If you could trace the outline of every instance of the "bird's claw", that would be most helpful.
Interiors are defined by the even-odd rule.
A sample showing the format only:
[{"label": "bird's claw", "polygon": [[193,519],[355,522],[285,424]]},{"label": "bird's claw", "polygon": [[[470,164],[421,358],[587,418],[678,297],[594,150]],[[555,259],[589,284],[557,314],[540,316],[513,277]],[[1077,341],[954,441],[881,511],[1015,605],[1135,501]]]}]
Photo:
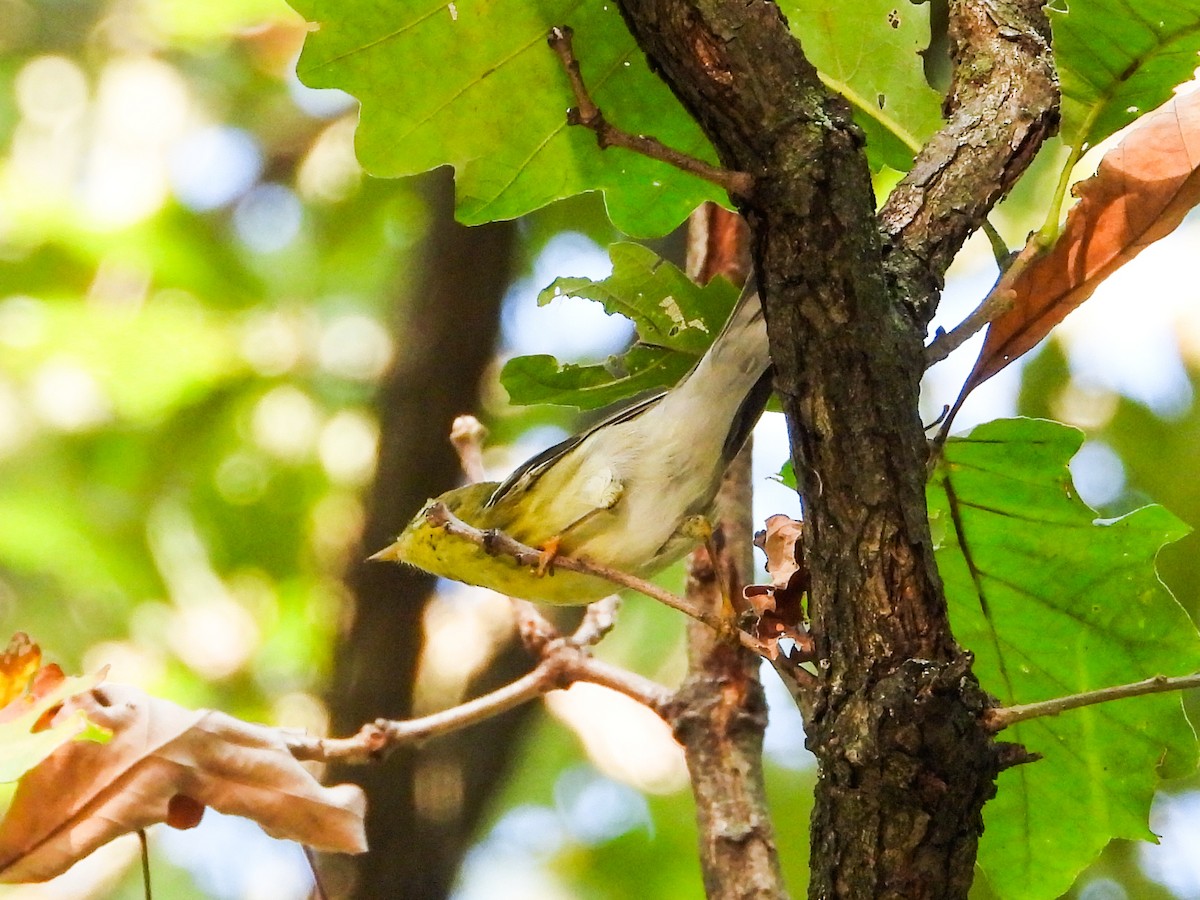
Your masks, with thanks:
[{"label": "bird's claw", "polygon": [[549,574],[552,574],[554,561],[558,555],[561,542],[561,538],[556,536],[551,538],[544,543],[540,549],[539,560],[534,573],[539,577],[544,577]]}]

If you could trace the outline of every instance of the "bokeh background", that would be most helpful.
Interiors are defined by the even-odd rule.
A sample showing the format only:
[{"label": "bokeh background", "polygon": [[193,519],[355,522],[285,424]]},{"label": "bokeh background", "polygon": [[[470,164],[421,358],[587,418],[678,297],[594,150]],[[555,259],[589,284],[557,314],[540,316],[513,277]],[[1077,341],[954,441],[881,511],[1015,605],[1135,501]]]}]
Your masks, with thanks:
[{"label": "bokeh background", "polygon": [[[524,220],[469,230],[453,225],[451,189],[445,172],[397,183],[364,177],[352,153],[357,106],[348,95],[302,87],[293,71],[307,25],[280,0],[0,0],[0,632],[27,631],[70,672],[111,666],[111,676],[184,704],[284,726],[344,734],[374,716],[433,712],[523,671],[505,603],[489,594],[361,564],[427,497],[453,485],[457,467],[445,437],[451,416],[473,410],[492,430],[486,462],[497,476],[580,424],[568,409],[512,409],[494,379],[504,357],[545,351],[570,361],[603,359],[630,340],[629,326],[581,300],[536,307],[535,294],[558,274],[604,276],[613,232],[595,195],[561,203]],[[362,897],[546,899],[700,897],[691,804],[681,757],[662,724],[628,700],[583,685],[471,732],[442,739],[356,776],[386,797],[371,810],[376,850],[367,861],[330,860],[331,884],[358,878]],[[1111,281],[1035,354],[981,389],[964,408],[958,427],[1012,413],[1054,417],[1085,429],[1089,439],[1073,465],[1081,494],[1106,517],[1158,500],[1192,524],[1200,523],[1198,223],[1194,219]],[[282,900],[309,896],[312,879],[300,848],[267,838],[254,824],[209,813],[198,830],[151,834],[156,897]],[[1152,819],[1162,845],[1113,844],[1071,894],[1086,899],[1200,897],[1200,783],[1168,784]],[[771,675],[772,723],[767,736],[769,785],[792,889],[802,895],[811,766],[797,714]],[[668,683],[684,673],[682,625],[674,614],[632,598],[601,654]],[[136,839],[120,840],[51,885],[0,888],[0,898],[134,898],[142,896]],[[755,439],[756,517],[797,507],[772,477],[787,456],[782,420],[769,413]],[[939,323],[949,327],[987,292],[996,270],[986,246],[972,244],[954,268]],[[1014,244],[1038,223],[1052,165],[1040,166],[996,219]],[[1162,552],[1162,576],[1194,615],[1200,595],[1200,555],[1194,535]],[[973,358],[968,347],[929,374],[925,416],[931,422],[952,399]],[[655,248],[678,259],[678,235]]]}]

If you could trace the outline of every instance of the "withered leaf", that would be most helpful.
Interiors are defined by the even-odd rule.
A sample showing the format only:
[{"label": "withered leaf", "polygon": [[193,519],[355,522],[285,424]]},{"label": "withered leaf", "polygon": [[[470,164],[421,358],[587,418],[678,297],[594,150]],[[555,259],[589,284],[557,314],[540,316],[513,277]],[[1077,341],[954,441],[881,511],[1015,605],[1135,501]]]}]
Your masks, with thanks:
[{"label": "withered leaf", "polygon": [[1041,255],[1033,240],[1022,250],[1021,259],[1008,270],[1016,276],[1006,283],[1003,278],[995,290],[1009,293],[1013,306],[991,324],[981,353],[962,393],[962,397],[1033,347],[1071,311],[1088,299],[1102,281],[1148,246],[1173,231],[1200,198],[1200,90],[1177,97],[1139,121],[1119,144],[1104,156],[1094,176],[1075,187],[1079,202],[1071,209],[1061,234],[1051,249]]},{"label": "withered leaf", "polygon": [[755,536],[755,544],[766,552],[768,573],[771,577],[771,585],[749,585],[744,590],[743,595],[758,616],[754,632],[759,639],[770,643],[772,651],[778,638],[789,637],[800,642],[808,637],[803,625],[804,616],[802,599],[808,588],[808,574],[797,548],[802,535],[803,523],[784,515],[773,515],[766,520],[766,529]]},{"label": "withered leaf", "polygon": [[322,786],[291,755],[277,731],[210,710],[192,711],[125,685],[104,685],[65,702],[114,733],[109,743],[74,742],[60,747],[20,780],[11,806],[0,826],[0,882],[48,880],[113,838],[166,820],[190,821],[191,816],[181,816],[181,804],[195,812],[201,805],[253,819],[270,834],[333,852],[362,852],[366,849],[363,819],[366,801],[360,788],[352,785]]}]

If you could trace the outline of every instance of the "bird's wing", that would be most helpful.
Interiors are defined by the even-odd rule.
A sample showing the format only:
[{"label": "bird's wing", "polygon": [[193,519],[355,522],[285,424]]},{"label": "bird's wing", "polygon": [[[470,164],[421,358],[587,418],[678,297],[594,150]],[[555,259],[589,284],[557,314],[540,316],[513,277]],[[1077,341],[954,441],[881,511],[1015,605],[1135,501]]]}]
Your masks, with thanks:
[{"label": "bird's wing", "polygon": [[[526,491],[556,462],[598,430],[627,421],[647,411],[663,398],[667,392],[660,392],[646,397],[620,410],[583,431],[572,436],[532,457],[519,466],[505,481],[500,484],[485,503],[485,507],[493,507],[507,495],[516,490]],[[603,505],[609,508],[615,500]]]}]

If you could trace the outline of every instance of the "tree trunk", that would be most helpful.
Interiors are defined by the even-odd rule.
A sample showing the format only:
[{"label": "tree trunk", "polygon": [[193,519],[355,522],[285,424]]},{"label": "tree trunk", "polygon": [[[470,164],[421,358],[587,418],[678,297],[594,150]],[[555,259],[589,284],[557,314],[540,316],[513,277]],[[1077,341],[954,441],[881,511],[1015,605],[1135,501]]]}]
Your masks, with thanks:
[{"label": "tree trunk", "polygon": [[[517,233],[511,222],[466,228],[453,222],[453,187],[448,169],[426,177],[430,224],[414,294],[397,304],[397,359],[379,394],[380,448],[376,478],[370,494],[360,559],[390,543],[425,500],[459,483],[462,474],[448,436],[454,416],[478,409],[480,382],[494,352],[500,304],[508,284]],[[483,807],[508,762],[509,750],[526,714],[516,711],[394,755],[376,768],[340,767],[329,774],[333,781],[357,781],[369,795],[367,829],[371,851],[348,862],[354,869],[345,879],[336,859],[327,860],[334,894],[368,900],[439,900],[448,894]],[[335,673],[329,693],[333,734],[350,734],[377,717],[406,718],[411,714],[412,691],[422,646],[422,616],[435,579],[413,568],[361,562],[346,575],[354,599],[352,619],[335,649]],[[525,651],[514,644],[488,667],[487,678],[501,684],[529,666]]]}]

